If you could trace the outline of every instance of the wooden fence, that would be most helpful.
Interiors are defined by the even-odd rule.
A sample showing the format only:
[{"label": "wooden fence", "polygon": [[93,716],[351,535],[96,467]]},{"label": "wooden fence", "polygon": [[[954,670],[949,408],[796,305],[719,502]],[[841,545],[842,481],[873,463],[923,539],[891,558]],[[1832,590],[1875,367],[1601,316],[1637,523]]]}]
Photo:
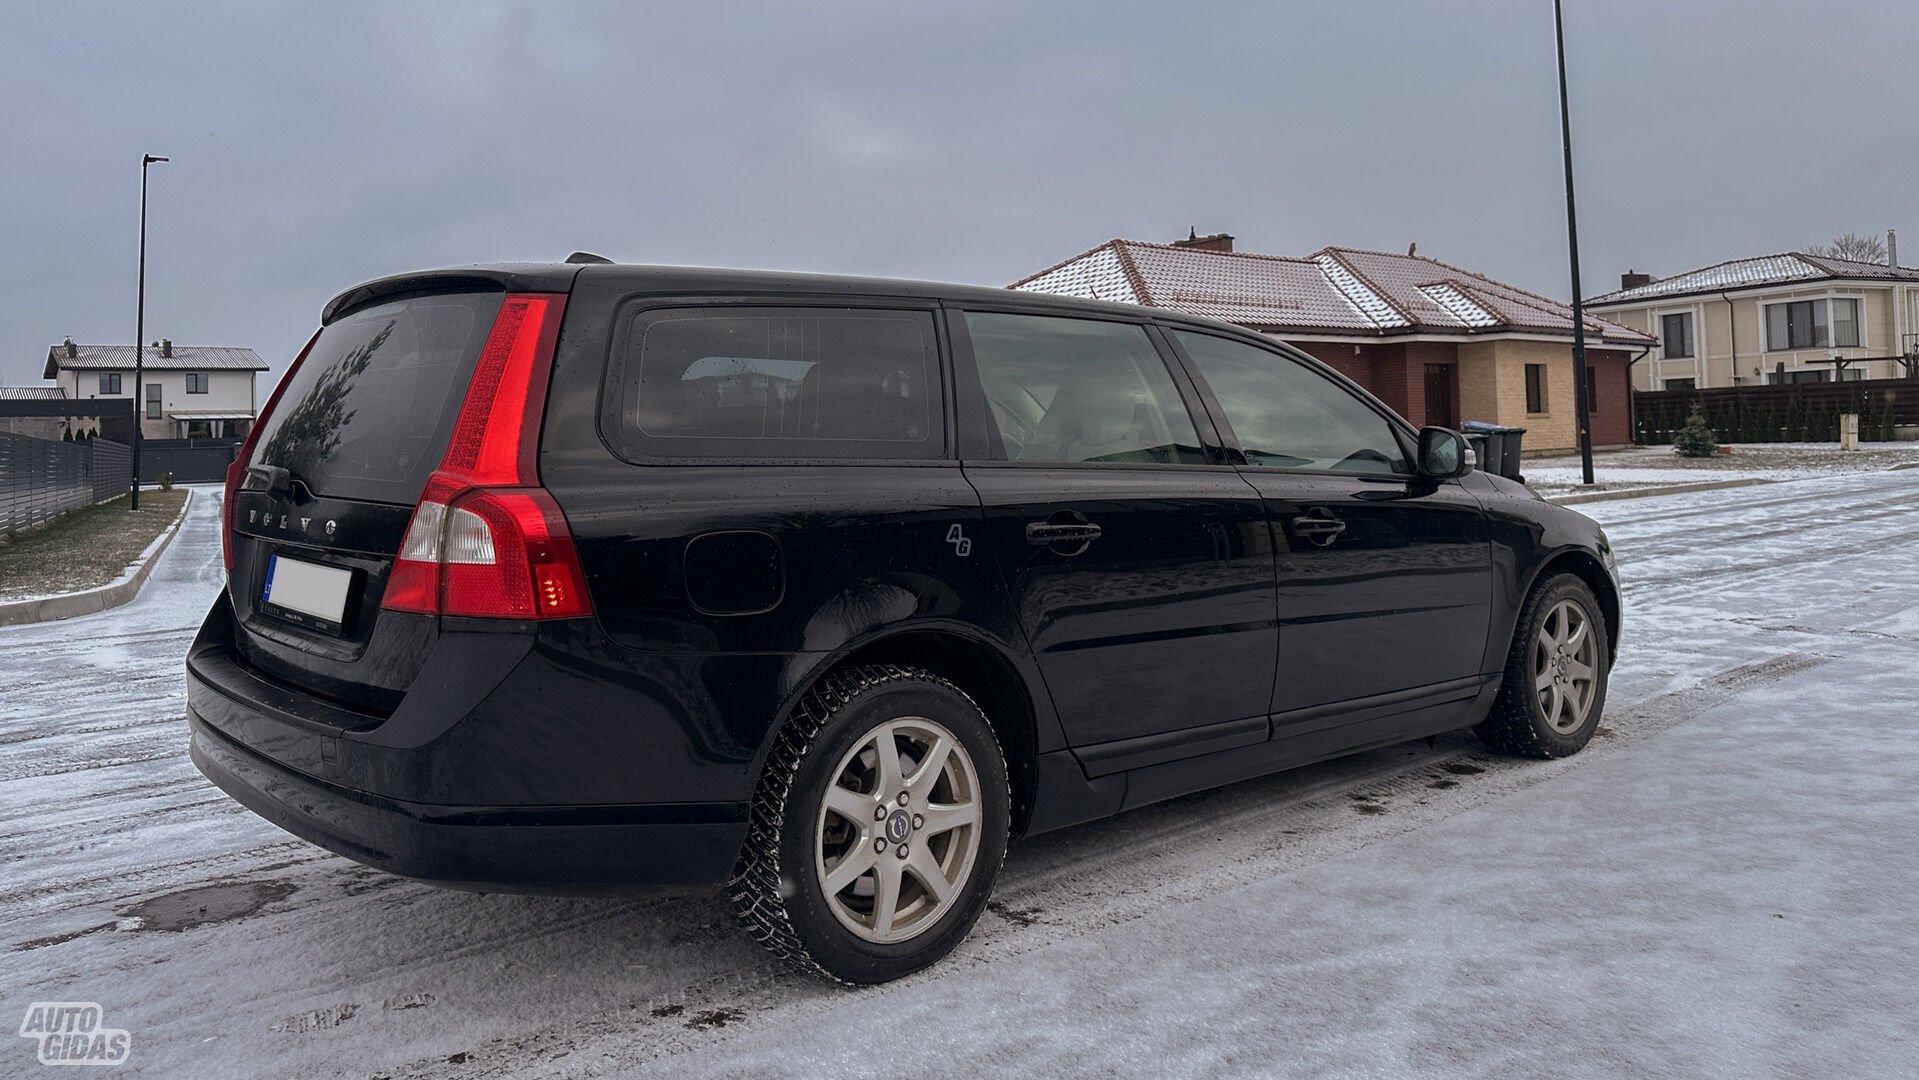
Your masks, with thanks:
[{"label": "wooden fence", "polygon": [[1636,440],[1647,445],[1669,444],[1695,404],[1700,407],[1719,442],[1837,442],[1839,417],[1846,412],[1860,415],[1860,439],[1867,441],[1892,440],[1895,427],[1919,425],[1919,378],[1890,379],[1647,392],[1633,394]]},{"label": "wooden fence", "polygon": [[131,481],[131,454],[126,446],[100,438],[76,442],[60,442],[0,432],[0,534],[35,525],[75,509],[127,494]]}]

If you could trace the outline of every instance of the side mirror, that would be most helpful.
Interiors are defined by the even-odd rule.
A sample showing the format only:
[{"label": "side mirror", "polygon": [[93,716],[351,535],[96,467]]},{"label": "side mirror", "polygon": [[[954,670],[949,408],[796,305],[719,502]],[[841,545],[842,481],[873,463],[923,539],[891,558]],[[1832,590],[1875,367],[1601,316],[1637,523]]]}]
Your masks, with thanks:
[{"label": "side mirror", "polygon": [[1462,435],[1452,430],[1439,427],[1425,427],[1418,434],[1418,473],[1423,478],[1431,480],[1443,480],[1465,475],[1472,467],[1472,451]]}]

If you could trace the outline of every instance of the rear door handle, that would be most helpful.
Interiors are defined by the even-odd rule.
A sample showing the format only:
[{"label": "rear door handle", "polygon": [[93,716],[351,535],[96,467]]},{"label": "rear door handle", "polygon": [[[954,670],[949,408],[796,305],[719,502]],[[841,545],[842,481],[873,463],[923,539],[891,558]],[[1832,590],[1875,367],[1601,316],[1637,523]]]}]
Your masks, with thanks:
[{"label": "rear door handle", "polygon": [[1291,522],[1294,534],[1319,546],[1328,546],[1346,530],[1347,526],[1345,522],[1327,515],[1302,516],[1294,518]]},{"label": "rear door handle", "polygon": [[1028,543],[1037,546],[1050,546],[1058,544],[1085,544],[1097,539],[1102,535],[1102,527],[1091,523],[1067,523],[1036,522],[1025,525],[1025,535]]}]

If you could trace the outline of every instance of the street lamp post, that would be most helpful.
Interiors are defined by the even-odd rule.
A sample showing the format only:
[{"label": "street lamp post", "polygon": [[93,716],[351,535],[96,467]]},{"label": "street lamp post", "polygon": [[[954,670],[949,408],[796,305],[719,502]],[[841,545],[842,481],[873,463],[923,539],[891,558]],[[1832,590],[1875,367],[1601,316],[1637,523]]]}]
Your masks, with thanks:
[{"label": "street lamp post", "polygon": [[1580,278],[1572,157],[1561,0],[1554,0],[1554,6],[1564,170],[1566,194],[1574,335],[1574,395],[1578,444],[1581,456],[1583,483],[1591,486],[1594,482],[1586,353],[1582,290]]},{"label": "street lamp post", "polygon": [[142,428],[145,414],[143,386],[144,296],[148,167],[152,164],[169,161],[167,157],[143,154],[142,167],[136,319],[134,402],[131,451],[131,485],[130,510],[138,511],[139,505]]}]

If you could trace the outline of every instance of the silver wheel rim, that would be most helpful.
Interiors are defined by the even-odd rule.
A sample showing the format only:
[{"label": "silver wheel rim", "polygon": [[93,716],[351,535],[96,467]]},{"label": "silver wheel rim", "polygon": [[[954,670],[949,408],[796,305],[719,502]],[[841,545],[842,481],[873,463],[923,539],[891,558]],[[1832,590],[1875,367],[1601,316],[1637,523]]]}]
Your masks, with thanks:
[{"label": "silver wheel rim", "polygon": [[909,940],[935,925],[957,901],[976,861],[981,833],[980,785],[975,767],[959,740],[945,727],[925,717],[899,717],[875,727],[841,758],[820,809],[816,826],[816,875],[833,913],[848,930],[866,941],[884,944]]},{"label": "silver wheel rim", "polygon": [[1598,687],[1598,652],[1596,638],[1586,610],[1573,600],[1562,600],[1551,608],[1541,625],[1535,645],[1533,668],[1537,701],[1548,728],[1561,735],[1571,735],[1588,722]]}]

